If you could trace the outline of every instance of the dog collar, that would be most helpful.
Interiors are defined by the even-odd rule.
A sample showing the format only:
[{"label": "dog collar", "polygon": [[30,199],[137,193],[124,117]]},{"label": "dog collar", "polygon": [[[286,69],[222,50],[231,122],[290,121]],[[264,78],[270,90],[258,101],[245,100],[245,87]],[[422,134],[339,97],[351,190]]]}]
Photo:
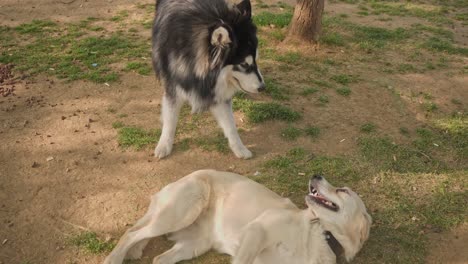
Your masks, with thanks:
[{"label": "dog collar", "polygon": [[336,239],[330,231],[324,231],[324,233],[323,233],[327,242],[329,246],[336,256],[337,260],[343,255],[344,251],[344,249],[340,242]]}]

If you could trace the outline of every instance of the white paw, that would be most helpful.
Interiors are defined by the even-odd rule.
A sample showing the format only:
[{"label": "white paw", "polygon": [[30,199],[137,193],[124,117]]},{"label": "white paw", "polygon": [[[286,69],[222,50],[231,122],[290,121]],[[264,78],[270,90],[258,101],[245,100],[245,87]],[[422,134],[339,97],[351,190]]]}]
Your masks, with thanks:
[{"label": "white paw", "polygon": [[251,158],[253,156],[251,151],[250,151],[243,145],[239,145],[235,146],[231,146],[231,149],[238,158],[247,159]]},{"label": "white paw", "polygon": [[167,156],[171,153],[172,149],[172,144],[166,142],[160,141],[155,149],[154,156],[160,159],[161,159]]}]

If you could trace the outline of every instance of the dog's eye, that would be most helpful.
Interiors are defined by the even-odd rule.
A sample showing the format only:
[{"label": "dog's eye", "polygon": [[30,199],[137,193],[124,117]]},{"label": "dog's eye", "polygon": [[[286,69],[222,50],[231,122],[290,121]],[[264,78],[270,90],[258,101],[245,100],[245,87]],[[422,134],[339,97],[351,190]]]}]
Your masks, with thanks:
[{"label": "dog's eye", "polygon": [[243,63],[241,63],[240,66],[246,69],[249,68],[249,64],[245,62]]},{"label": "dog's eye", "polygon": [[336,190],[337,194],[339,192],[343,192],[349,195],[349,191],[348,190],[343,188],[340,188]]}]

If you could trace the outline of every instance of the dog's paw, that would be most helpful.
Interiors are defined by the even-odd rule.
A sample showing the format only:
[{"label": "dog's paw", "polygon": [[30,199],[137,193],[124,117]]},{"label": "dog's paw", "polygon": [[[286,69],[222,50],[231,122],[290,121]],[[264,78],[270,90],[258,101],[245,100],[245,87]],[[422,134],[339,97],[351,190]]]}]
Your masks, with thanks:
[{"label": "dog's paw", "polygon": [[231,149],[236,156],[236,157],[244,159],[248,159],[252,157],[253,155],[251,151],[247,149],[244,145],[236,146],[231,146]]},{"label": "dog's paw", "polygon": [[171,153],[172,149],[172,144],[169,144],[160,142],[155,149],[154,154],[157,158],[161,159],[167,156]]}]

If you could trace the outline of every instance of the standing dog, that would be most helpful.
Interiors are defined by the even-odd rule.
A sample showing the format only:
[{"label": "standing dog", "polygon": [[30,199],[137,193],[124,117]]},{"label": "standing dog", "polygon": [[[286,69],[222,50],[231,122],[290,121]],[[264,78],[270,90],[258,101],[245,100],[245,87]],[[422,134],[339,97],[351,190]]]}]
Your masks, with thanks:
[{"label": "standing dog", "polygon": [[305,198],[308,208],[300,211],[289,199],[283,198],[259,184],[240,175],[210,170],[204,170],[195,172],[165,187],[152,197],[148,211],[134,226],[125,233],[109,256],[105,259],[104,264],[121,264],[124,258],[140,258],[150,238],[171,233],[170,239],[175,241],[175,245],[169,250],[153,259],[153,264],[172,264],[198,256],[213,248],[220,252],[233,256],[232,264],[323,264],[336,263],[337,257],[344,257],[348,262],[355,256],[369,236],[371,221],[364,204],[357,194],[348,188],[335,188],[320,176],[314,176],[309,182],[309,193]]},{"label": "standing dog", "polygon": [[252,157],[252,153],[244,146],[238,134],[232,111],[232,98],[235,93],[240,90],[251,93],[256,93],[265,89],[263,78],[256,64],[258,41],[256,35],[256,28],[251,19],[251,7],[250,0],[244,0],[238,4],[230,4],[228,0],[158,0],[156,6],[156,14],[153,30],[153,67],[165,90],[162,100],[162,133],[155,151],[155,157],[162,158],[171,153],[180,109],[184,101],[188,101],[192,108],[192,112],[199,112],[210,109],[228,140],[231,149],[237,157],[246,159]]}]

